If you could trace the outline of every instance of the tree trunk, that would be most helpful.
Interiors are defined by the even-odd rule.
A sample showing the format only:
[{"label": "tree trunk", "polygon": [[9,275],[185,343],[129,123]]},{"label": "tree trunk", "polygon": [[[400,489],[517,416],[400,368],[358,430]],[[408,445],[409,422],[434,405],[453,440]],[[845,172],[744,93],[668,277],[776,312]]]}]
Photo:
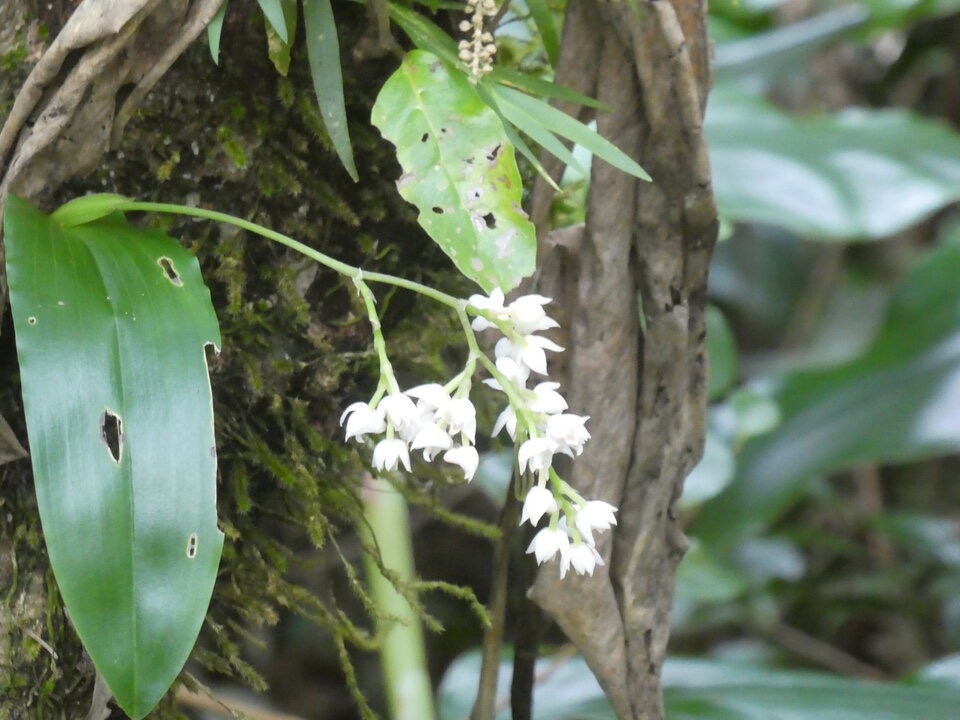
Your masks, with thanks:
[{"label": "tree trunk", "polygon": [[[542,567],[530,595],[553,617],[584,654],[621,719],[659,720],[663,715],[660,675],[667,645],[675,571],[687,545],[673,510],[686,476],[701,456],[706,426],[705,313],[707,269],[718,227],[702,125],[709,81],[705,2],[654,0],[639,3],[569,2],[557,81],[596,96],[612,110],[597,115],[598,131],[641,162],[654,181],[640,182],[596,159],[593,164],[585,227],[548,235],[541,248],[540,290],[558,299],[568,331],[565,377],[572,412],[589,415],[592,441],[571,468],[570,480],[585,496],[602,499],[619,506],[619,525],[600,550],[608,564],[592,577],[557,578],[556,567]],[[535,192],[534,220],[543,227],[550,195],[543,183]]]}]

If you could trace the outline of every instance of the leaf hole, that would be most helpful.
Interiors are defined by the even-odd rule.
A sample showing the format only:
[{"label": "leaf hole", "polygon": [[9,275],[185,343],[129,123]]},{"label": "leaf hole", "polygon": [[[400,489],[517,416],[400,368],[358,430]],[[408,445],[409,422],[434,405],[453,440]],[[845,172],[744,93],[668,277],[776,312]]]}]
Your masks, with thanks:
[{"label": "leaf hole", "polygon": [[183,283],[170,258],[164,256],[159,258],[157,262],[162,268],[167,279],[176,287],[182,287]]},{"label": "leaf hole", "polygon": [[421,138],[421,142],[424,143],[428,142],[429,137],[429,133],[424,133]]},{"label": "leaf hole", "polygon": [[27,321],[28,325],[32,326],[36,325],[38,321],[36,317],[35,316],[31,316],[26,319],[28,320]]},{"label": "leaf hole", "polygon": [[189,559],[193,559],[196,557],[198,548],[198,538],[197,533],[193,533],[189,536],[186,548],[186,554]]},{"label": "leaf hole", "polygon": [[106,446],[114,462],[120,463],[122,455],[123,435],[122,422],[121,418],[108,409],[102,413],[100,421],[101,439]]},{"label": "leaf hole", "polygon": [[496,219],[493,213],[488,213],[482,217],[485,224],[488,229],[492,229],[496,228]]},{"label": "leaf hole", "polygon": [[502,148],[502,144],[497,144],[485,157],[492,163],[496,161],[500,154]]},{"label": "leaf hole", "polygon": [[438,206],[435,206],[431,208],[433,213],[438,214],[444,214],[444,209]]}]

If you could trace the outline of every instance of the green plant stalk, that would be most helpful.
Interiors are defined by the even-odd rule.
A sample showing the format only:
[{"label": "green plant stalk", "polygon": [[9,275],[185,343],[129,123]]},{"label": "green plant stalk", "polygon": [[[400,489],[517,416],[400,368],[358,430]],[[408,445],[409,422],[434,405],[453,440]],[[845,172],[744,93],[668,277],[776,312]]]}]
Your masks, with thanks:
[{"label": "green plant stalk", "polygon": [[[432,720],[436,717],[431,684],[428,672],[422,627],[417,613],[382,573],[374,560],[368,554],[364,560],[370,592],[379,610],[391,625],[383,635],[380,653],[390,716],[394,720]],[[370,477],[365,484],[364,493],[366,525],[359,529],[378,545],[384,567],[395,573],[400,583],[416,580],[406,500],[385,479]]]},{"label": "green plant stalk", "polygon": [[290,248],[342,275],[364,281],[369,281],[392,285],[419,293],[460,312],[464,306],[464,301],[453,296],[417,282],[382,273],[368,272],[335,259],[283,234],[249,221],[228,214],[201,208],[173,204],[138,201],[131,201],[116,205],[115,210],[152,212],[190,216],[228,224],[254,233]]}]

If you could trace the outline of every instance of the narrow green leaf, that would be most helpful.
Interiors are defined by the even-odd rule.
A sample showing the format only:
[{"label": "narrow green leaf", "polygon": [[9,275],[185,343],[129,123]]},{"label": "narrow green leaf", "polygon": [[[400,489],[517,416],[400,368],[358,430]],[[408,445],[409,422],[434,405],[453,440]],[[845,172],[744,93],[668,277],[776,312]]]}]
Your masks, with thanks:
[{"label": "narrow green leaf", "polygon": [[291,39],[288,33],[286,14],[283,5],[283,0],[257,0],[259,6],[270,26],[273,30],[284,43],[289,45]]},{"label": "narrow green leaf", "polygon": [[304,5],[304,21],[309,62],[314,87],[324,124],[337,154],[353,181],[359,180],[351,145],[345,107],[339,45],[335,20],[329,0],[308,0]]},{"label": "narrow green leaf", "polygon": [[559,46],[559,38],[553,15],[546,0],[526,0],[527,6],[540,34],[546,52],[552,66],[556,66]]},{"label": "narrow green leaf", "polygon": [[212,58],[215,64],[219,66],[219,53],[222,30],[229,0],[223,0],[222,4],[207,28],[208,44]]},{"label": "narrow green leaf", "polygon": [[[391,17],[419,48],[435,54],[453,67],[462,68],[457,51],[457,45],[450,36],[429,20],[416,12],[392,2],[390,8]],[[555,98],[602,110],[609,110],[607,106],[590,97],[532,75],[519,72],[509,68],[495,66],[490,74],[481,83],[512,86],[538,97]]]},{"label": "narrow green leaf", "polygon": [[581,173],[585,173],[584,169],[568,148],[554,136],[552,132],[540,122],[538,118],[528,114],[525,110],[502,98],[498,100],[486,85],[478,85],[478,91],[481,97],[510,124],[526,134],[544,149],[563,161],[566,165],[575,169]]},{"label": "narrow green leaf", "polygon": [[738,458],[735,478],[721,494],[703,506],[691,531],[711,547],[729,547],[743,537],[763,530],[803,496],[814,478],[862,463],[907,462],[960,450],[960,300],[957,280],[960,276],[960,233],[915,265],[893,297],[883,326],[874,344],[858,358],[827,369],[797,371],[776,379],[773,397],[781,412],[781,422],[772,430],[747,442]]},{"label": "narrow green leaf", "polygon": [[521,209],[522,188],[513,150],[498,116],[483,101],[465,76],[426,51],[414,50],[408,56],[380,92],[372,112],[372,120],[386,138],[396,145],[398,158],[404,173],[397,184],[401,195],[419,208],[419,223],[466,275],[488,291],[497,286],[508,291],[534,270],[536,243],[534,228]]},{"label": "narrow green leaf", "polygon": [[69,614],[84,645],[120,705],[132,718],[142,718],[156,705],[178,675],[196,640],[212,593],[223,542],[216,520],[216,463],[211,396],[204,347],[220,343],[217,321],[195,258],[160,231],[133,229],[118,214],[68,228],[10,195],[4,217],[7,271],[38,505],[51,564]]},{"label": "narrow green leaf", "polygon": [[456,43],[450,36],[433,23],[415,11],[395,3],[390,3],[389,10],[392,19],[410,38],[418,47],[439,57],[453,67],[461,67],[458,56]]},{"label": "narrow green leaf", "polygon": [[493,89],[499,103],[510,103],[522,110],[528,115],[542,119],[544,125],[557,134],[583,147],[612,166],[643,180],[650,180],[650,177],[641,166],[601,135],[579,121],[554,107],[547,102],[505,86],[500,86]]},{"label": "narrow green leaf", "polygon": [[510,68],[495,66],[492,72],[480,82],[490,82],[515,88],[535,97],[550,98],[574,103],[606,112],[610,110],[608,106],[592,98],[565,87],[532,75],[519,72]]}]

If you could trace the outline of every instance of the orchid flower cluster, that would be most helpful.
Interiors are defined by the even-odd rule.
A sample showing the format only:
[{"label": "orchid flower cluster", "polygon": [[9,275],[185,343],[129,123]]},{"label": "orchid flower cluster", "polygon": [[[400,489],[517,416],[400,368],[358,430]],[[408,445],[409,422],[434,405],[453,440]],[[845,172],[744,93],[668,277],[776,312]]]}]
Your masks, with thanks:
[{"label": "orchid flower cluster", "polygon": [[[506,305],[503,291],[495,288],[488,296],[474,295],[459,307],[470,350],[464,370],[446,384],[429,383],[401,391],[389,363],[368,289],[357,285],[366,299],[380,358],[381,380],[371,401],[351,403],[340,418],[347,439],[363,440],[367,435],[381,436],[373,448],[373,466],[379,471],[411,470],[410,452],[420,451],[428,463],[438,458],[461,469],[469,483],[480,464],[476,446],[476,410],[469,397],[478,361],[492,376],[482,382],[505,395],[508,403],[495,422],[493,437],[505,431],[517,449],[518,488],[525,493],[520,522],[536,527],[547,517],[546,525],[537,532],[527,550],[541,564],[558,557],[561,579],[571,567],[579,574],[590,574],[604,562],[595,545],[595,534],[616,525],[615,506],[598,500],[587,501],[558,475],[552,464],[555,454],[577,457],[591,436],[585,425],[588,417],[571,414],[557,384],[547,378],[547,352],[560,352],[564,349],[539,333],[559,326],[543,309],[550,299],[536,294],[523,296]],[[501,334],[492,360],[480,350],[474,333],[496,328]],[[544,378],[529,387],[533,375]],[[467,314],[474,316],[468,325]]]}]

